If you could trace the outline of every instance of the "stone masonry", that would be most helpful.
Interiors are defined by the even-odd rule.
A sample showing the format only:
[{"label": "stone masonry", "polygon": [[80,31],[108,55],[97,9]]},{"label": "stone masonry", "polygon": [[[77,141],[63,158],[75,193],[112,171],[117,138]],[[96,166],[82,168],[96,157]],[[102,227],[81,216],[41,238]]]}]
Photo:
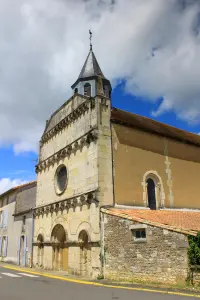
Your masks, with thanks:
[{"label": "stone masonry", "polygon": [[[187,277],[188,268],[187,255],[187,250],[188,244],[186,235],[168,230],[139,223],[113,216],[103,214],[104,224],[104,255],[105,263],[104,270],[106,279],[110,279],[135,280],[146,281],[150,282],[154,281],[161,282],[177,282],[184,281]],[[144,227],[146,230],[146,241],[134,241],[133,232],[130,228],[131,225],[137,225],[140,227]]]},{"label": "stone masonry", "polygon": [[[81,274],[81,270],[86,267],[80,264],[83,259],[81,257],[85,255],[85,262],[87,259],[87,275],[97,277],[101,271],[101,267],[99,258],[100,250],[100,244],[99,209],[101,205],[113,204],[112,171],[111,144],[110,117],[110,100],[102,96],[97,96],[94,98],[90,98],[79,95],[74,95],[57,111],[53,115],[48,123],[40,144],[40,149],[39,162],[36,168],[37,174],[37,193],[35,215],[33,262],[37,267],[41,252],[39,248],[38,239],[42,237],[43,253],[42,263],[39,263],[44,269],[54,269],[54,247],[52,239],[52,233],[56,226],[61,226],[64,230],[66,237],[63,241],[65,257],[58,253],[59,266],[57,269],[62,268],[60,261],[66,259],[65,270],[73,274]],[[56,170],[60,164],[66,165],[68,172],[68,179],[66,191],[59,195],[55,193],[55,178]],[[83,231],[87,233],[88,239],[87,254],[81,249],[80,242],[80,235]]]}]

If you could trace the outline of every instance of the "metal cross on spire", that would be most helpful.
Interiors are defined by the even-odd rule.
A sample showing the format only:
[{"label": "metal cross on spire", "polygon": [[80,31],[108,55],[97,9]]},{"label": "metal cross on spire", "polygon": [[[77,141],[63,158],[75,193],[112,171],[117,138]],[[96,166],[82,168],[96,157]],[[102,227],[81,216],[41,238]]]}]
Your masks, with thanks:
[{"label": "metal cross on spire", "polygon": [[90,50],[92,50],[92,40],[91,42],[92,38],[92,33],[90,29],[89,31],[90,39],[89,37],[90,41]]}]

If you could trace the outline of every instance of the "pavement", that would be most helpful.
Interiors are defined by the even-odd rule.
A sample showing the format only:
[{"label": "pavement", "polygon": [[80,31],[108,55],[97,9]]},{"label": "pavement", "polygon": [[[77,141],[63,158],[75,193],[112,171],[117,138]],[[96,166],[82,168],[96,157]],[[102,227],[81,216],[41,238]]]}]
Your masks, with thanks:
[{"label": "pavement", "polygon": [[42,272],[26,268],[27,269],[16,266],[0,264],[0,300],[53,300],[58,300],[62,299],[71,300],[75,299],[80,300],[132,300],[136,299],[143,300],[173,300],[194,299],[200,299],[200,294],[190,293],[183,291],[169,291],[158,289],[154,289],[130,286],[124,286],[85,280],[63,276],[59,273],[55,274]]}]

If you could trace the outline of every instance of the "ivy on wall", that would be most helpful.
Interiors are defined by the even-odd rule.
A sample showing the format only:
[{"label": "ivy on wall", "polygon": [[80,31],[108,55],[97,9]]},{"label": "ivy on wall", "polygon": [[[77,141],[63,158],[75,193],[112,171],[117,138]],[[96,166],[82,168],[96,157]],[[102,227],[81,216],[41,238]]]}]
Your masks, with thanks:
[{"label": "ivy on wall", "polygon": [[188,239],[189,245],[188,252],[189,264],[192,265],[199,265],[200,267],[200,232],[198,232],[197,236],[189,236]]}]

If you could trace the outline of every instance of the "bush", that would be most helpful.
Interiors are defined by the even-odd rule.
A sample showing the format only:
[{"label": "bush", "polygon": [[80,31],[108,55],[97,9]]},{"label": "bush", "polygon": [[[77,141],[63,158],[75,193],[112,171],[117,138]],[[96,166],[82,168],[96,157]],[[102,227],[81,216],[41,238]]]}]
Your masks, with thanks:
[{"label": "bush", "polygon": [[198,232],[197,236],[190,236],[188,237],[189,245],[188,252],[189,264],[192,265],[200,265],[200,232]]}]

